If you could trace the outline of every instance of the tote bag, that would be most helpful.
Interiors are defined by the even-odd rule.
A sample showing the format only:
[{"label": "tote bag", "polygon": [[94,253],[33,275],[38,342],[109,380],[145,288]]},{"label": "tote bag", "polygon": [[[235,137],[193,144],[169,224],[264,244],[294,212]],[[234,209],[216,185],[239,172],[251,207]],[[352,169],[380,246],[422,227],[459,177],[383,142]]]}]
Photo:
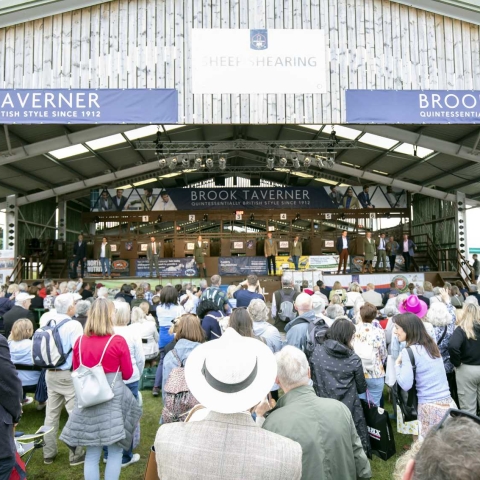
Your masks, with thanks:
[{"label": "tote bag", "polygon": [[72,374],[72,376],[78,408],[90,407],[104,403],[110,400],[114,397],[113,389],[119,372],[118,368],[113,381],[111,385],[109,384],[102,366],[103,357],[111,341],[115,335],[112,335],[105,346],[98,364],[90,368],[82,364],[81,348],[82,336],[79,342],[79,354],[80,366]]},{"label": "tote bag", "polygon": [[414,378],[412,387],[407,391],[403,390],[397,382],[396,389],[397,403],[399,406],[402,413],[403,421],[405,422],[409,422],[417,419],[418,401],[415,376],[416,372],[416,368],[415,359],[412,351],[410,347],[406,347],[407,352],[409,356],[413,371],[413,376]]}]

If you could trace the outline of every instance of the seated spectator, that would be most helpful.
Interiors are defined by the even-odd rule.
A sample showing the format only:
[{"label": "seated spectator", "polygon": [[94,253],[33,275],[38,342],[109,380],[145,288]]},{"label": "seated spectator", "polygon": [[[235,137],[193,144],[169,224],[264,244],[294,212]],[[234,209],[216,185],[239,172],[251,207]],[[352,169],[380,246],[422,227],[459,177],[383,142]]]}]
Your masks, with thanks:
[{"label": "seated spectator", "polygon": [[447,412],[444,418],[435,428],[431,429],[423,442],[419,443],[419,450],[408,463],[403,474],[402,480],[477,480],[480,469],[480,459],[478,452],[480,445],[480,427],[477,416],[464,416],[461,411],[452,410]]},{"label": "seated spectator", "polygon": [[309,323],[314,322],[316,318],[314,310],[312,308],[312,298],[309,294],[301,293],[296,297],[294,306],[299,315],[292,320],[285,326],[286,338],[287,344],[305,350],[306,344],[306,336]]},{"label": "seated spectator", "polygon": [[196,314],[197,308],[200,300],[199,297],[194,294],[192,285],[193,284],[189,283],[184,284],[185,292],[180,298],[179,301],[180,305],[182,305],[186,313]]},{"label": "seated spectator", "polygon": [[325,320],[328,326],[331,327],[335,320],[339,317],[343,316],[344,314],[344,310],[342,306],[337,304],[333,304],[335,305],[330,305],[326,310],[326,316]]},{"label": "seated spectator", "polygon": [[35,311],[35,309],[43,309],[44,307],[43,308],[44,299],[38,295],[38,287],[34,286],[30,286],[28,289],[28,294],[33,296],[32,300],[31,301],[30,309],[31,311]]},{"label": "seated spectator", "polygon": [[149,310],[149,312],[155,319],[157,318],[156,313],[157,308],[160,303],[160,296],[158,295],[154,295],[152,298],[152,304]]},{"label": "seated spectator", "polygon": [[13,283],[13,284],[8,285],[6,294],[5,295],[6,298],[10,298],[12,295],[17,293],[20,292],[19,286],[18,285]]},{"label": "seated spectator", "polygon": [[327,303],[324,301],[323,297],[316,293],[312,296],[312,309],[314,310],[316,318],[321,318],[327,321],[327,319],[324,314],[325,314],[325,307]]},{"label": "seated spectator", "polygon": [[370,443],[365,419],[362,406],[358,394],[366,393],[367,385],[365,379],[361,360],[353,350],[353,337],[355,333],[355,326],[347,317],[338,317],[327,332],[324,343],[317,345],[310,359],[310,364],[313,384],[316,394],[320,397],[338,400],[345,404],[352,414],[357,432],[361,440],[365,453],[370,457]]},{"label": "seated spectator", "polygon": [[329,302],[328,297],[324,295],[321,291],[320,287],[317,285],[315,285],[313,289],[314,295],[320,296],[324,301],[324,303],[326,306]]},{"label": "seated spectator", "polygon": [[[14,293],[8,297],[4,296],[0,297],[0,317],[4,317],[2,316],[11,309],[15,304],[15,300],[16,292]],[[3,329],[3,324],[2,327]]]},{"label": "seated spectator", "polygon": [[[339,401],[328,398],[318,398],[310,384],[310,370],[305,354],[300,350],[287,345],[282,351],[276,354],[277,368],[277,382],[285,394],[280,397],[274,410],[270,411],[263,424],[263,429],[282,435],[299,443],[302,448],[302,478],[327,480],[371,478],[371,468],[358,435],[349,409]],[[262,423],[262,415],[266,415],[270,407],[265,399],[256,409],[258,423]]]},{"label": "seated spectator", "polygon": [[58,292],[56,288],[53,284],[51,284],[46,287],[45,292],[45,296],[43,302],[43,308],[46,310],[51,310],[54,308],[54,304],[55,298],[58,294]]},{"label": "seated spectator", "polygon": [[460,309],[462,308],[464,300],[464,298],[459,289],[458,286],[454,285],[451,289],[451,303],[455,308]]},{"label": "seated spectator", "polygon": [[313,295],[314,292],[313,291],[309,286],[308,280],[303,280],[301,286],[301,292],[305,293],[309,295]]},{"label": "seated spectator", "polygon": [[359,284],[355,282],[352,282],[349,287],[349,291],[348,289],[347,294],[345,305],[347,307],[353,307],[357,299],[362,297],[362,290]]},{"label": "seated spectator", "polygon": [[208,341],[219,338],[222,334],[221,328],[218,321],[224,317],[221,306],[211,300],[201,298],[201,300],[197,308],[197,314],[201,321],[202,327],[205,333],[206,340]]},{"label": "seated spectator", "polygon": [[[131,293],[132,289],[131,285],[125,284],[121,286],[121,288],[120,292],[115,295],[115,300],[119,297],[123,298],[129,305],[131,304],[134,298]],[[100,293],[98,292],[97,296],[100,296]],[[107,292],[107,296],[108,295],[108,291],[106,288]],[[104,288],[103,286],[100,288]]]},{"label": "seated spectator", "polygon": [[264,296],[260,292],[261,290],[260,283],[256,275],[248,275],[247,279],[239,284],[236,288],[236,290],[233,295],[236,300],[236,307],[248,307],[251,300],[255,299],[259,299],[264,300]]},{"label": "seated spectator", "polygon": [[428,281],[424,281],[423,284],[423,289],[424,293],[423,296],[427,298],[430,298],[434,296],[432,283]]},{"label": "seated spectator", "polygon": [[[34,367],[32,356],[32,338],[34,329],[31,320],[27,319],[19,319],[13,325],[8,341],[10,352],[10,357],[17,370],[18,376],[22,382],[23,394],[23,405],[33,402],[33,398],[27,398],[27,393],[35,393],[41,374],[41,369]],[[45,407],[45,402],[42,402],[39,409]]]},{"label": "seated spectator", "polygon": [[237,301],[235,297],[234,299],[234,292],[238,291],[237,290],[237,286],[235,285],[229,285],[227,289],[227,297],[230,308],[230,310],[234,309],[237,305]]},{"label": "seated spectator", "polygon": [[360,308],[366,303],[362,296],[361,298],[356,299],[353,309],[352,308],[348,313],[348,315],[352,320],[355,325],[361,324]]},{"label": "seated spectator", "polygon": [[464,304],[464,306],[469,303],[473,304],[478,307],[479,306],[478,299],[475,297],[470,295],[465,299]]},{"label": "seated spectator", "polygon": [[367,302],[377,307],[382,307],[383,305],[382,295],[379,293],[375,291],[375,285],[372,283],[368,283],[366,287],[366,291],[362,294],[363,299]]},{"label": "seated spectator", "polygon": [[456,281],[455,284],[459,290],[464,299],[468,296],[468,290],[465,286],[462,281]]},{"label": "seated spectator", "polygon": [[[140,307],[134,307],[129,316],[129,320],[131,320],[130,328],[135,331],[141,340],[143,353],[146,361],[150,361],[156,359],[159,353],[159,348],[158,344],[159,336],[155,321],[151,315],[145,315],[145,310]],[[148,306],[148,302],[145,302]]]},{"label": "seated spectator", "polygon": [[79,292],[84,300],[85,300],[90,297],[93,297],[92,287],[91,283],[87,282],[85,283],[84,283],[80,292]]},{"label": "seated spectator", "polygon": [[383,294],[382,298],[382,302],[384,306],[385,306],[389,299],[393,297],[396,297],[399,293],[399,292],[396,288],[395,282],[392,282],[391,281],[389,290]]},{"label": "seated spectator", "polygon": [[144,289],[142,286],[138,286],[135,292],[135,298],[130,304],[131,308],[138,307],[142,301],[143,302],[145,299],[144,293]]},{"label": "seated spectator", "polygon": [[154,316],[151,312],[150,307],[151,307],[150,303],[146,300],[145,300],[140,303],[139,307],[143,312],[148,321],[150,321],[154,323],[155,325],[156,321]]},{"label": "seated spectator", "polygon": [[417,293],[417,297],[427,305],[428,308],[430,305],[430,298],[425,296],[424,295],[424,290],[422,286],[417,286],[416,289]]},{"label": "seated spectator", "polygon": [[232,329],[228,328],[224,336],[215,342],[204,343],[192,351],[185,365],[185,378],[191,393],[209,411],[202,422],[178,422],[160,426],[155,441],[155,447],[159,478],[163,480],[232,479],[254,479],[269,478],[277,480],[301,480],[301,446],[291,440],[256,427],[251,416],[244,414],[267,395],[275,380],[276,372],[275,358],[267,346],[253,338],[242,337]]},{"label": "seated spectator", "polygon": [[336,281],[333,286],[329,294],[329,300],[332,301],[333,294],[334,295],[338,295],[343,303],[346,300],[347,294],[346,290],[344,289],[339,281]]},{"label": "seated spectator", "polygon": [[[107,288],[103,286],[99,288],[97,288],[96,294],[97,298],[102,298],[109,299],[109,295],[108,288]],[[130,303],[128,300],[129,295],[124,295],[120,292],[115,295],[115,299],[121,298],[124,301]]]},{"label": "seated spectator", "polygon": [[85,300],[80,300],[76,303],[75,310],[75,316],[73,317],[81,323],[83,328],[85,327],[87,321],[88,313],[90,309],[91,305],[91,303]]},{"label": "seated spectator", "polygon": [[330,296],[330,305],[341,305],[343,308],[343,304],[344,304],[341,296],[336,294],[334,294]]}]

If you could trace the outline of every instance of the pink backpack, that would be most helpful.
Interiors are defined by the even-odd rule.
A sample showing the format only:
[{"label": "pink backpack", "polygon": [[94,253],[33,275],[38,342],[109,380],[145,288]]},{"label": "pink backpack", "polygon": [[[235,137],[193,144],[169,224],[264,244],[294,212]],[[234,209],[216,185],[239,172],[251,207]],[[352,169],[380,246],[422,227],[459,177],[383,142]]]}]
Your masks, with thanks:
[{"label": "pink backpack", "polygon": [[193,407],[199,403],[189,390],[185,378],[184,366],[179,357],[175,349],[172,352],[180,366],[173,369],[170,374],[164,386],[164,407],[162,413],[162,419],[163,423],[181,422],[185,421],[188,413]]}]

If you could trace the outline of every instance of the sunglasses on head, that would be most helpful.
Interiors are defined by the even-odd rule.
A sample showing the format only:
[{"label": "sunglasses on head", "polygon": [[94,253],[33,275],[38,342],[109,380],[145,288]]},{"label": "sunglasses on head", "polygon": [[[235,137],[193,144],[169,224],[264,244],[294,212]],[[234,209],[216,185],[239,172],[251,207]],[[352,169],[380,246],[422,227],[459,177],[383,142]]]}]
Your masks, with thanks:
[{"label": "sunglasses on head", "polygon": [[456,409],[450,408],[452,409],[448,409],[440,423],[434,427],[434,431],[436,432],[442,428],[447,419],[452,418],[467,418],[472,420],[480,426],[480,418],[474,415],[462,410]]}]

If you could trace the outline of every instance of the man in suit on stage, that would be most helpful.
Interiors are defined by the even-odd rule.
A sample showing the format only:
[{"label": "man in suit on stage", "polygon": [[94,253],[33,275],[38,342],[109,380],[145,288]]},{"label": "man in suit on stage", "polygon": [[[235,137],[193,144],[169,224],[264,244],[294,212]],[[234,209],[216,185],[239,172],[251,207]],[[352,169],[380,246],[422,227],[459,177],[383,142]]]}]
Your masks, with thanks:
[{"label": "man in suit on stage", "polygon": [[358,199],[361,204],[363,208],[374,208],[375,206],[371,204],[370,198],[369,195],[369,186],[364,186],[362,192],[358,195]]},{"label": "man in suit on stage", "polygon": [[403,239],[400,243],[400,251],[404,259],[405,267],[405,271],[408,272],[410,271],[411,258],[414,256],[414,251],[415,245],[413,241],[409,239],[407,234],[403,234]]},{"label": "man in suit on stage", "polygon": [[116,195],[112,200],[113,205],[115,210],[117,211],[121,211],[123,210],[125,206],[128,198],[123,196],[124,190],[122,189],[117,189],[116,191]]},{"label": "man in suit on stage", "polygon": [[346,195],[343,199],[343,207],[347,209],[356,209],[360,208],[360,205],[358,199],[354,197],[354,193],[352,188],[350,186],[347,190]]},{"label": "man in suit on stage", "polygon": [[273,267],[273,275],[276,275],[276,262],[275,258],[278,253],[277,247],[277,243],[272,237],[272,232],[268,232],[264,244],[264,254],[267,259],[268,271],[270,276]]},{"label": "man in suit on stage", "polygon": [[377,248],[377,261],[375,267],[375,271],[379,271],[380,262],[382,265],[382,270],[386,272],[386,243],[387,245],[386,237],[385,233],[382,233],[378,241]]},{"label": "man in suit on stage", "polygon": [[103,190],[100,197],[98,201],[98,211],[109,211],[113,210],[113,204],[109,194],[107,190]]},{"label": "man in suit on stage", "polygon": [[337,274],[340,274],[341,268],[343,262],[343,274],[346,274],[347,264],[349,254],[350,240],[347,235],[347,231],[343,230],[341,236],[337,238],[336,248],[339,255],[339,262]]},{"label": "man in suit on stage", "polygon": [[87,255],[87,245],[83,238],[83,235],[80,234],[78,237],[78,241],[74,243],[73,250],[74,257],[73,272],[72,278],[77,278],[77,271],[79,262],[81,266],[81,278],[84,278],[84,273],[85,263]]},{"label": "man in suit on stage", "polygon": [[160,242],[157,242],[154,236],[150,237],[150,241],[147,246],[147,256],[149,263],[150,277],[153,278],[153,266],[155,266],[156,276],[158,278],[160,278],[159,271],[159,266],[158,264],[161,245]]}]

